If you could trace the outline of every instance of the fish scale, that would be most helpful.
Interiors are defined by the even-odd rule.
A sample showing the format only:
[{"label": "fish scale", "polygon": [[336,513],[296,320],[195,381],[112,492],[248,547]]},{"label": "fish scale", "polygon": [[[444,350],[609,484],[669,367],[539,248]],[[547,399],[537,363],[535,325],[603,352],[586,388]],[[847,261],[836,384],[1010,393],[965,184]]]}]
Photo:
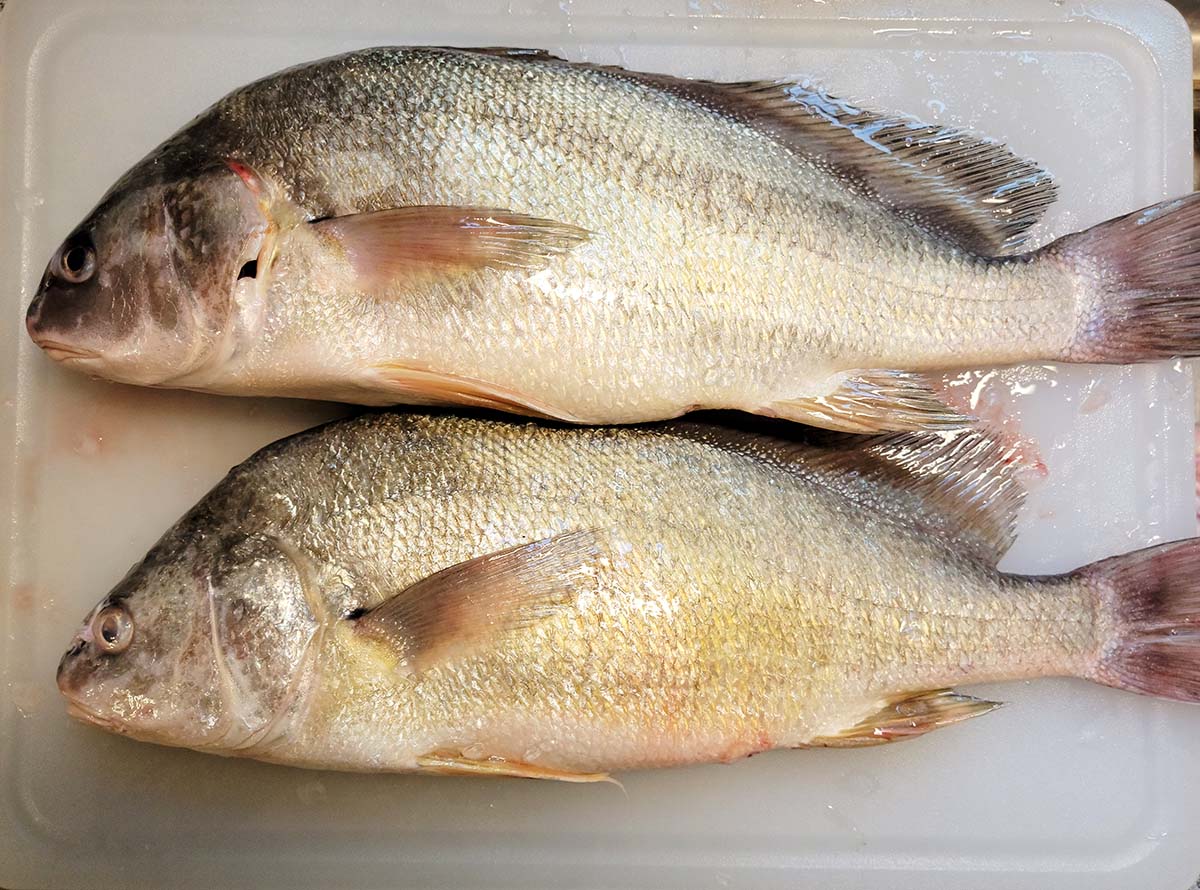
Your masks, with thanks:
[{"label": "fish scale", "polygon": [[[203,113],[122,178],[64,244],[28,313],[29,332],[63,362],[114,379],[235,394],[308,396],[371,404],[463,404],[589,424],[666,419],[699,407],[732,408],[853,432],[963,427],[970,419],[944,403],[925,372],[1029,361],[1144,361],[1197,350],[1193,305],[1190,198],[1105,224],[1028,253],[1016,253],[1056,191],[1049,175],[987,138],[849,104],[804,85],[766,82],[719,84],[574,62],[522,50],[384,47],[301,65],[236,90]],[[91,252],[101,273],[97,280],[65,282],[58,266],[73,248]],[[149,225],[164,204],[189,221],[185,251],[171,222]],[[116,313],[116,286],[135,313]]]},{"label": "fish scale", "polygon": [[[979,433],[904,434],[828,444],[785,441],[762,432],[696,425],[596,430],[436,415],[379,413],[335,423],[270,446],[234,470],[97,606],[60,668],[59,682],[78,715],[139,738],[309,767],[507,774],[583,781],[624,769],[736,759],[768,748],[870,744],[917,735],[985,712],[996,705],[945,690],[954,685],[1046,676],[1077,676],[1173,698],[1199,698],[1194,572],[1200,572],[1200,544],[1194,541],[1150,549],[1055,577],[998,573],[994,564],[1011,540],[1021,474],[1008,447]],[[115,610],[137,629],[126,652],[98,652],[90,627]]]}]

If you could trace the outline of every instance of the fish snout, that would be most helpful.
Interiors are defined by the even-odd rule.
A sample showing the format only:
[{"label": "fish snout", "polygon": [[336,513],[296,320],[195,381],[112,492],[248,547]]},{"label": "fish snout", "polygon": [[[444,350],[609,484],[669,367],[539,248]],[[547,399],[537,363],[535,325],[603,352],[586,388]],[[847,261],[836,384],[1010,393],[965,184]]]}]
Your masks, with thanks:
[{"label": "fish snout", "polygon": [[68,295],[59,293],[43,284],[28,307],[25,320],[27,332],[31,340],[54,360],[61,361],[92,359],[98,356],[97,352],[71,341],[76,337],[71,333],[80,329],[82,306],[74,307],[67,305]]},{"label": "fish snout", "polygon": [[78,634],[60,660],[56,675],[56,683],[60,691],[70,699],[80,691],[87,673],[81,658],[87,647],[87,641]]},{"label": "fish snout", "polygon": [[25,322],[27,331],[32,340],[40,345],[39,338],[41,331],[39,326],[44,300],[44,289],[40,287],[37,293],[27,309]]}]

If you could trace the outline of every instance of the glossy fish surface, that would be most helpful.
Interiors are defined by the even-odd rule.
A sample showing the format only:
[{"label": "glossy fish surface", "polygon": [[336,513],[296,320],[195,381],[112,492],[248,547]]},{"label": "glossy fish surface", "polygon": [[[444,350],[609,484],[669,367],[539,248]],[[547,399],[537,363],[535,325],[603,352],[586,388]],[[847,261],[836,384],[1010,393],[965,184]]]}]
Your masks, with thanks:
[{"label": "glossy fish surface", "polygon": [[951,691],[953,685],[1055,675],[1077,676],[1170,698],[1193,700],[1200,695],[1196,542],[1165,545],[1050,578],[1006,575],[993,568],[1008,543],[1021,489],[1011,451],[977,433],[900,434],[831,445],[783,441],[758,433],[694,424],[632,429],[555,428],[480,419],[383,413],[336,423],[270,445],[238,467],[176,525],[89,614],[59,668],[59,685],[77,717],[149,741],[311,767],[517,775],[583,781],[624,769],[736,759],[768,748],[870,744],[911,737],[989,711],[995,704]]},{"label": "glossy fish surface", "polygon": [[722,84],[564,61],[539,50],[402,47],[365,50],[289,69],[233,92],[192,121],[117,182],[53,256],[27,317],[29,332],[50,356],[88,373],[126,382],[246,395],[302,396],[371,404],[420,403],[473,405],[579,423],[628,423],[674,417],[697,407],[732,408],[856,432],[954,428],[968,419],[939,400],[923,372],[1035,360],[1130,362],[1196,353],[1200,342],[1195,282],[1195,202],[1188,197],[1021,254],[1024,238],[1056,193],[1048,174],[987,138],[842,101],[810,87],[770,81]]}]

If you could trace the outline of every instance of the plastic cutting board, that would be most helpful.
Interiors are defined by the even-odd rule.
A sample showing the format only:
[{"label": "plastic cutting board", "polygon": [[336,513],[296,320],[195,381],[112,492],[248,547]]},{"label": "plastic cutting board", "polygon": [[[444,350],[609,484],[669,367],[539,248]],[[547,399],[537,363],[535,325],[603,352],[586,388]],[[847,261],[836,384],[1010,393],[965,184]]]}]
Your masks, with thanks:
[{"label": "plastic cutting board", "polygon": [[[126,167],[229,89],[293,63],[375,44],[526,45],[588,60],[711,78],[804,78],[865,104],[974,128],[1043,163],[1059,180],[1061,197],[1036,233],[1039,242],[1190,189],[1190,43],[1183,21],[1161,2],[1044,0],[906,2],[499,0],[168,3],[10,0],[0,4],[0,766],[0,885],[7,887],[557,887],[1016,888],[1183,890],[1200,872],[1200,707],[1159,703],[1073,681],[1046,681],[976,690],[1012,703],[998,713],[912,742],[870,750],[778,752],[736,764],[621,775],[625,787],[308,772],[139,744],[70,722],[53,683],[55,665],[78,621],[172,521],[253,448],[340,412],[336,406],[216,398],[91,382],[53,366],[23,334],[23,312],[52,249]],[[1049,474],[1030,499],[1008,568],[1045,572],[1194,532],[1191,380],[1185,369],[1168,364],[1125,369],[1055,368],[961,375],[958,382],[983,411],[1008,404],[1039,442]]]}]

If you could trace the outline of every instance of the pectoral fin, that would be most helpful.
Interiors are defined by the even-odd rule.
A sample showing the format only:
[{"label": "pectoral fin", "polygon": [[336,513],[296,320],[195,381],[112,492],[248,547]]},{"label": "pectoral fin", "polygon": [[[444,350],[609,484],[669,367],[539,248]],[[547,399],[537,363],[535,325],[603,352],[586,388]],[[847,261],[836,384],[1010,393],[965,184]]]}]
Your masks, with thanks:
[{"label": "pectoral fin", "polygon": [[913,737],[987,713],[1000,707],[1001,703],[984,700],[956,693],[950,690],[930,690],[902,696],[889,700],[878,710],[851,727],[830,734],[814,737],[805,746],[818,747],[851,747],[881,744]]},{"label": "pectoral fin", "polygon": [[380,297],[386,297],[405,284],[483,269],[542,269],[551,258],[566,253],[589,237],[588,231],[573,225],[500,209],[456,206],[412,206],[344,216],[312,223],[317,230],[340,244],[363,292]]},{"label": "pectoral fin", "polygon": [[606,773],[581,773],[555,769],[502,758],[471,759],[459,754],[438,751],[418,757],[418,765],[422,770],[444,775],[498,776],[540,779],[574,783],[606,782],[619,784]]},{"label": "pectoral fin", "polygon": [[916,373],[892,370],[866,370],[848,373],[825,395],[776,401],[759,407],[756,412],[837,431],[868,434],[890,431],[933,431],[958,429],[971,425],[973,418],[959,413],[937,397],[926,376]]},{"label": "pectoral fin", "polygon": [[488,554],[453,565],[419,581],[376,606],[347,617],[357,637],[382,645],[411,670],[419,672],[445,659],[465,656],[494,641],[499,634],[534,623],[569,607],[581,578],[586,575],[599,553],[596,533],[586,530],[570,532]]}]

